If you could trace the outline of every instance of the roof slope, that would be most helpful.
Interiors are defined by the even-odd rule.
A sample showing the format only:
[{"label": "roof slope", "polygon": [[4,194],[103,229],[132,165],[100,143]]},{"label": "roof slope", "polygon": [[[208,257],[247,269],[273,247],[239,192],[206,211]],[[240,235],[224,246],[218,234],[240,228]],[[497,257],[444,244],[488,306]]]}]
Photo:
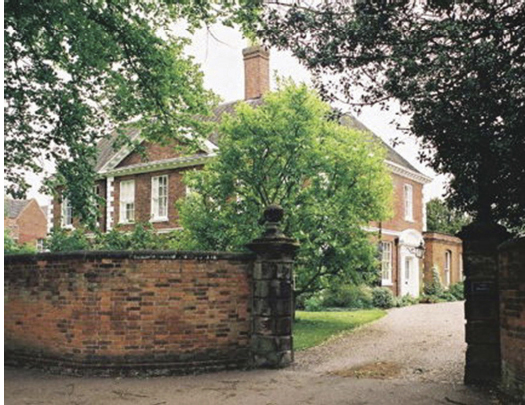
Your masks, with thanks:
[{"label": "roof slope", "polygon": [[17,200],[8,198],[4,198],[4,216],[9,218],[16,219],[31,200]]},{"label": "roof slope", "polygon": [[[369,132],[383,144],[387,151],[387,160],[419,174],[423,174],[412,165],[389,145],[385,142],[377,135],[369,129],[354,116],[350,114],[345,114],[341,119],[342,124],[355,129]],[[98,171],[119,151],[113,147],[117,135],[112,135],[111,137],[102,139],[97,145],[98,151],[97,162],[95,168]],[[232,101],[234,102],[223,103],[217,106],[212,117],[202,117],[203,120],[206,120],[219,123],[223,114],[234,114],[236,105],[242,101]],[[263,103],[263,99],[259,98],[244,101],[253,106],[258,106]],[[213,132],[209,137],[210,141],[217,146],[219,135],[217,132]],[[129,137],[134,138],[139,134],[139,130],[133,130],[129,132]]]}]

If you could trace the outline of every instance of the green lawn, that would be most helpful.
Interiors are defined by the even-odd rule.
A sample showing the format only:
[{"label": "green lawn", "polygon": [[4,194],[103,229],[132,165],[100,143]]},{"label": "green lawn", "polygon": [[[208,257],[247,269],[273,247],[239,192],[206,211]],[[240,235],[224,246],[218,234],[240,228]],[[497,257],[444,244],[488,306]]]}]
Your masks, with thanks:
[{"label": "green lawn", "polygon": [[333,336],[381,318],[386,314],[385,310],[374,309],[370,310],[363,310],[344,312],[314,312],[296,311],[296,320],[294,324],[294,350],[303,350],[318,345],[329,338]]}]

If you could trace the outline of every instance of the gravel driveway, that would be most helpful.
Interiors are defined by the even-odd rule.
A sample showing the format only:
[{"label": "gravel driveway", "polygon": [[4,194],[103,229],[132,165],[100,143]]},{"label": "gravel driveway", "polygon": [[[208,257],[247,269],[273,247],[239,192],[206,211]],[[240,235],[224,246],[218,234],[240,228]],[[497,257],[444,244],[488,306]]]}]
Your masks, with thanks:
[{"label": "gravel driveway", "polygon": [[233,405],[322,404],[382,405],[403,404],[453,404],[480,405],[499,403],[482,393],[462,385],[462,372],[465,347],[464,336],[463,303],[447,303],[445,304],[421,305],[391,310],[387,316],[356,331],[334,339],[319,347],[296,353],[296,365],[284,370],[267,370],[224,372],[197,376],[144,378],[80,378],[49,375],[35,370],[5,369],[5,403],[15,405],[100,405],[104,404],[129,405],[184,405],[229,404]]},{"label": "gravel driveway", "polygon": [[466,345],[464,337],[464,317],[463,302],[455,302],[429,305],[417,305],[389,311],[388,315],[377,322],[312,349],[296,354],[296,369],[309,370],[317,373],[340,372],[361,365],[382,363],[399,366],[399,373],[396,378],[408,380],[458,384],[462,383]]}]

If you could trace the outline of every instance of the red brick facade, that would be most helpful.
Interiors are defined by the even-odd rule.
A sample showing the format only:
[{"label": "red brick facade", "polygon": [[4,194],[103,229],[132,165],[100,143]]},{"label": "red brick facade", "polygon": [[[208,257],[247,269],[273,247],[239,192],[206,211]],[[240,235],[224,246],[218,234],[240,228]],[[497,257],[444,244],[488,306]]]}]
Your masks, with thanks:
[{"label": "red brick facade", "polygon": [[[451,235],[444,234],[433,232],[425,232],[424,236],[426,251],[424,261],[424,280],[429,282],[432,278],[432,269],[437,268],[441,282],[446,287],[464,280],[463,279],[462,258],[463,251],[461,239]],[[446,274],[447,265],[451,274]]]},{"label": "red brick facade", "polygon": [[20,245],[27,244],[37,247],[37,240],[41,240],[46,239],[48,223],[46,215],[36,200],[32,199],[25,206],[16,218],[11,218],[4,216],[4,229],[9,230],[11,237],[15,239]]},{"label": "red brick facade", "polygon": [[95,371],[99,368],[123,370],[127,367],[160,369],[166,367],[188,373],[194,368],[206,369],[241,365],[247,363],[250,332],[250,278],[253,257],[245,254],[163,252],[78,252],[71,254],[53,254],[12,256],[5,259],[5,310],[4,327],[6,355],[11,361],[31,359],[74,368],[86,367]]}]

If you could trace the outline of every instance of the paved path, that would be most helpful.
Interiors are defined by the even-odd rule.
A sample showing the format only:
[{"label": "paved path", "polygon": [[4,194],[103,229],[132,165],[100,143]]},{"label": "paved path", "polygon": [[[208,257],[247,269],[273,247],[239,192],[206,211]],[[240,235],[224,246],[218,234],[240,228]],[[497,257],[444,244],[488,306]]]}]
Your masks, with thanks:
[{"label": "paved path", "polygon": [[224,372],[197,376],[175,377],[113,379],[64,377],[49,375],[33,370],[5,369],[5,403],[9,405],[35,405],[39,404],[72,405],[126,404],[131,405],[199,405],[214,404],[249,405],[306,404],[317,405],[332,404],[337,405],[452,404],[484,405],[497,403],[484,394],[461,385],[462,364],[464,356],[462,303],[422,305],[393,310],[383,319],[314,349],[297,353],[295,367],[284,370],[261,370],[246,372]]}]

